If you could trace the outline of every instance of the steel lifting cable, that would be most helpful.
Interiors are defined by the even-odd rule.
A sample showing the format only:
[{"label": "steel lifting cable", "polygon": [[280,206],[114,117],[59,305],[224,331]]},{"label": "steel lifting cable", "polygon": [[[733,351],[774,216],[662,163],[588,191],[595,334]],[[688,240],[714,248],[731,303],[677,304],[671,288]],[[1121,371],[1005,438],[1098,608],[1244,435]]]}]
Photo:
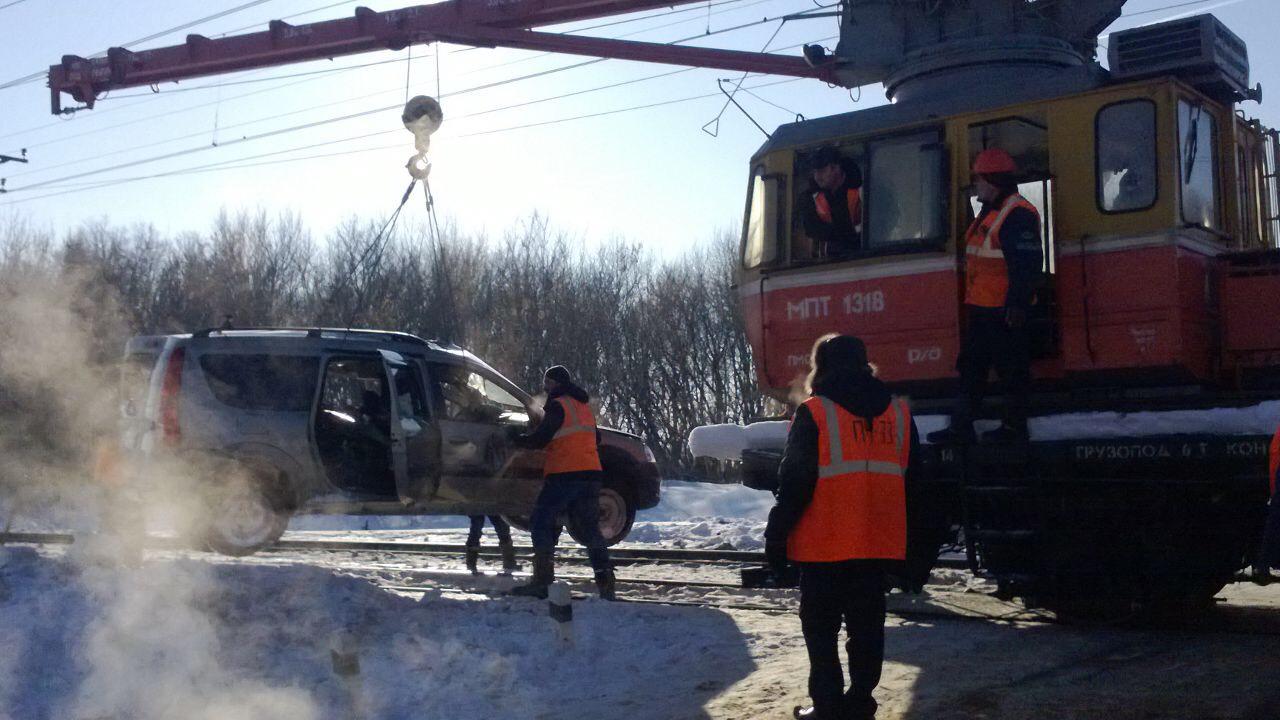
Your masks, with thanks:
[{"label": "steel lifting cable", "polygon": [[[416,177],[410,181],[392,215],[388,218],[375,236],[366,247],[356,262],[351,271],[331,293],[325,304],[329,305],[335,300],[339,292],[345,290],[350,281],[356,274],[365,270],[364,264],[373,251],[377,249],[376,262],[372,267],[381,262],[381,258],[391,231],[394,227],[417,182]],[[357,313],[364,301],[364,289],[360,289],[343,326],[350,329]]]}]

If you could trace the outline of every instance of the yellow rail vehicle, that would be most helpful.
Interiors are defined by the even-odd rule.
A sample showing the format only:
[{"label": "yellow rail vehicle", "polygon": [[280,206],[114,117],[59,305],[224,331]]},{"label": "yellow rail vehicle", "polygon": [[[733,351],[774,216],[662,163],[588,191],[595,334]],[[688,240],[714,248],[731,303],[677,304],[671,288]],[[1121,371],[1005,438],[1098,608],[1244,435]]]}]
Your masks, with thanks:
[{"label": "yellow rail vehicle", "polygon": [[[927,448],[939,508],[930,538],[959,526],[975,569],[993,574],[1009,592],[1071,610],[1136,601],[1199,601],[1211,596],[1251,561],[1267,494],[1264,466],[1266,436],[1280,420],[1280,208],[1276,182],[1277,133],[1239,113],[1235,103],[1258,93],[1232,81],[1231,67],[1187,63],[1164,72],[1133,71],[1142,56],[1117,54],[1116,47],[1161,53],[1189,27],[1225,43],[1235,38],[1210,15],[1113,35],[1112,70],[1070,71],[1037,83],[971,69],[947,92],[934,92],[875,108],[779,127],[752,160],[738,287],[762,389],[781,401],[796,397],[814,340],[827,332],[863,337],[882,378],[911,399],[925,426],[933,428],[954,402],[963,324],[965,233],[976,212],[969,169],[980,151],[1000,147],[1017,160],[1021,193],[1040,211],[1044,264],[1030,323],[1034,341],[1032,443],[1027,448]],[[811,178],[820,147],[837,147],[848,175],[860,179],[856,250],[834,254],[806,232],[804,209],[816,189]],[[769,487],[773,452],[748,453],[748,484]]]}]

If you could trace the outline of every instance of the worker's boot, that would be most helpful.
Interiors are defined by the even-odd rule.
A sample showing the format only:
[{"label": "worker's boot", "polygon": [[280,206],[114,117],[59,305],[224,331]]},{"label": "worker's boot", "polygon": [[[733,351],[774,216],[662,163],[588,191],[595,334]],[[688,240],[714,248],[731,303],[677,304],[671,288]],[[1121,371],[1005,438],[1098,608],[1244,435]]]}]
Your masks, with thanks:
[{"label": "worker's boot", "polygon": [[508,575],[518,571],[520,567],[515,558],[515,550],[512,543],[509,542],[500,544],[500,548],[502,563],[502,573]]},{"label": "worker's boot", "polygon": [[533,563],[533,569],[530,583],[516,587],[511,591],[512,595],[545,599],[548,593],[548,588],[554,578],[554,568],[553,557],[551,552],[535,551]]},{"label": "worker's boot", "polygon": [[942,445],[971,445],[976,441],[971,421],[953,418],[950,425],[946,428],[929,433],[926,437],[926,441],[931,444]]},{"label": "worker's boot", "polygon": [[480,574],[478,568],[479,548],[474,546],[467,546],[465,549],[465,558],[466,568],[474,575]]},{"label": "worker's boot", "polygon": [[614,601],[616,597],[615,591],[616,579],[612,568],[595,572],[595,582],[597,586],[600,599],[608,601]]},{"label": "worker's boot", "polygon": [[1001,445],[1015,445],[1027,442],[1028,436],[1025,427],[1020,429],[1016,427],[1003,423],[1000,427],[983,433],[981,437],[984,444]]}]

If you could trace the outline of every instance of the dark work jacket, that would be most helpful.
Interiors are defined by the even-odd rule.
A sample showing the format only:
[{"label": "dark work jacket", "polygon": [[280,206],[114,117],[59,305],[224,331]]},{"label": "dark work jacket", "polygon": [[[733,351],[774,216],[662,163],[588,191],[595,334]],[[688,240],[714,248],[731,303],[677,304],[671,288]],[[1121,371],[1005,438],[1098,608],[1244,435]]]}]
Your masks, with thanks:
[{"label": "dark work jacket", "polygon": [[[817,485],[819,458],[818,428],[807,408],[803,405],[796,410],[788,436],[783,458],[779,468],[779,482],[776,502],[769,515],[765,536],[766,544],[785,543],[812,500]],[[871,375],[859,374],[828,379],[815,385],[814,394],[829,398],[849,412],[870,422],[890,408],[891,395],[884,383]],[[919,477],[918,434],[913,417],[910,432],[911,444],[906,481],[910,524],[910,498]],[[859,561],[894,568],[896,561]]]},{"label": "dark work jacket", "polygon": [[[857,251],[862,247],[857,225],[861,218],[851,218],[848,210],[847,190],[859,188],[846,177],[845,183],[835,191],[831,192],[819,189],[816,185],[810,185],[802,205],[802,218],[806,236],[829,247],[828,251],[836,255],[850,254]],[[832,222],[828,223],[819,218],[813,195],[820,192],[825,196],[831,210]]]},{"label": "dark work jacket", "polygon": [[[512,442],[517,447],[529,449],[541,449],[548,445],[564,423],[564,411],[562,405],[554,400],[559,397],[566,396],[583,403],[589,402],[590,396],[585,389],[575,385],[561,387],[548,395],[544,408],[545,412],[541,422],[531,431],[515,437]],[[585,479],[598,479],[599,472],[590,471],[583,473],[560,473],[554,477],[565,477],[583,475]],[[598,445],[601,439],[598,427],[596,433]]]},{"label": "dark work jacket", "polygon": [[[1006,297],[1006,307],[1025,309],[1029,306],[1043,277],[1043,248],[1041,240],[1041,221],[1037,214],[1019,206],[1010,212],[1000,229],[999,240],[1008,271],[1009,286]],[[980,214],[990,212],[998,213],[1009,194],[1005,193],[992,203],[983,205]]]}]

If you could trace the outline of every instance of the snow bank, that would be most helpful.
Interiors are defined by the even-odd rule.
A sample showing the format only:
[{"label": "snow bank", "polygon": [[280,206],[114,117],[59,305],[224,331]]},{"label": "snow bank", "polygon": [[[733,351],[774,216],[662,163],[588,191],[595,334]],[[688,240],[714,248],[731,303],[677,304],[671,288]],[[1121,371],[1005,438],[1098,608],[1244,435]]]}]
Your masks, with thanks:
[{"label": "snow bank", "polygon": [[664,481],[660,504],[653,509],[642,511],[626,542],[680,548],[756,550],[763,548],[763,529],[774,500],[772,493],[749,489],[740,485],[728,485],[679,481]]},{"label": "snow bank", "polygon": [[313,514],[315,515],[297,515],[291,518],[288,527],[289,531],[345,531],[360,530],[465,529],[469,528],[469,518],[464,515],[363,516],[355,515]]},{"label": "snow bank", "polygon": [[[575,603],[576,646],[559,651],[544,602],[508,598],[484,599],[430,596],[421,602],[314,566],[215,565],[197,560],[150,560],[133,569],[88,568],[23,547],[0,550],[0,719],[101,718],[223,720],[326,720],[412,718],[649,718],[702,717],[701,707],[716,691],[746,677],[754,667],[742,630],[724,613],[706,609],[611,604],[593,601]],[[331,650],[353,655],[359,673],[345,678],[335,671]]]},{"label": "snow bank", "polygon": [[765,521],[774,499],[771,493],[755,490],[736,484],[715,484],[668,480],[663,482],[660,504],[654,508],[640,512],[640,518],[646,521],[684,521],[703,518],[730,518]]}]

